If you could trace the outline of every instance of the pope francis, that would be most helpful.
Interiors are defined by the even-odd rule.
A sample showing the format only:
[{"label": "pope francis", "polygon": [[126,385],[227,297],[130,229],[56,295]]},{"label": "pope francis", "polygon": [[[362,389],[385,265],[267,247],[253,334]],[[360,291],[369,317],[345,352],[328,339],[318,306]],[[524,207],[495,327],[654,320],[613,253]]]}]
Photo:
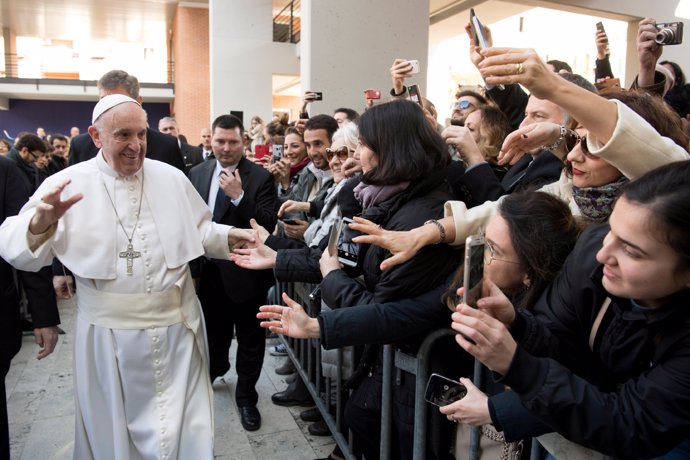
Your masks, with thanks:
[{"label": "pope francis", "polygon": [[0,255],[18,269],[37,270],[57,257],[76,277],[78,314],[74,342],[74,370],[76,413],[75,459],[213,459],[212,391],[208,375],[204,325],[187,262],[203,255],[228,259],[230,248],[244,240],[252,240],[249,232],[214,223],[208,207],[182,172],[164,163],[145,159],[147,116],[136,100],[117,94],[104,97],[95,107],[89,133],[101,151],[94,159],[74,165],[48,178],[16,217],[8,218],[0,229]]}]

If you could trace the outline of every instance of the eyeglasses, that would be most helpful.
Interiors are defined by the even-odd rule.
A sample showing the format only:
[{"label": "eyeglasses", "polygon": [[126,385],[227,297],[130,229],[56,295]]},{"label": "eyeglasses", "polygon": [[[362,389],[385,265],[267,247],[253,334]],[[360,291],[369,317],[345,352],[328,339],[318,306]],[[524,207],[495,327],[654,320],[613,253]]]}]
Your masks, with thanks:
[{"label": "eyeglasses", "polygon": [[454,108],[464,110],[474,106],[474,104],[467,100],[459,100],[461,101],[457,101],[454,105]]},{"label": "eyeglasses", "polygon": [[325,153],[329,162],[333,157],[334,155],[338,157],[341,161],[343,161],[349,158],[349,154],[351,150],[346,146],[342,146],[336,149],[326,148]]},{"label": "eyeglasses", "polygon": [[[485,243],[485,257],[484,266],[489,266],[493,260],[505,262],[507,263],[520,264],[520,262],[497,258],[496,255],[496,250],[492,243],[487,240]],[[486,258],[486,252],[490,253],[489,254],[489,259]]]},{"label": "eyeglasses", "polygon": [[29,151],[29,153],[34,160],[35,161],[48,156],[48,155],[47,151],[46,153],[39,151]]}]

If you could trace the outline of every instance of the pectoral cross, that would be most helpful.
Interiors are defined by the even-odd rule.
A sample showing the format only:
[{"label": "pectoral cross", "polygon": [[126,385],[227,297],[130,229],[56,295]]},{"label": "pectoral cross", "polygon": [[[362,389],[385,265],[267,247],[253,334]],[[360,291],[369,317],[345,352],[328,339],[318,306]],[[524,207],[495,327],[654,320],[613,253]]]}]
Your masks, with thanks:
[{"label": "pectoral cross", "polygon": [[119,253],[119,258],[127,258],[127,275],[132,277],[133,273],[133,264],[134,258],[139,258],[141,255],[141,253],[133,250],[133,246],[130,242],[127,246],[127,250]]}]

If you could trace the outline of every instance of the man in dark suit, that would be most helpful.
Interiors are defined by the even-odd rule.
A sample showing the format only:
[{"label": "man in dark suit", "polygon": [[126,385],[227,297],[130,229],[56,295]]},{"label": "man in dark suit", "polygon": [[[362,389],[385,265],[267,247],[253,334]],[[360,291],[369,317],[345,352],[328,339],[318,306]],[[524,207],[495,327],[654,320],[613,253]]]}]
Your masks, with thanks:
[{"label": "man in dark suit", "polygon": [[172,136],[176,139],[181,151],[185,167],[185,171],[189,171],[194,166],[200,163],[204,160],[201,147],[195,147],[187,143],[179,133],[176,120],[172,117],[165,117],[159,120],[158,128],[160,132]]},{"label": "man in dark suit", "polygon": [[[228,355],[234,328],[238,342],[236,365],[238,377],[235,397],[240,412],[242,425],[248,431],[258,430],[261,425],[261,417],[256,407],[258,396],[255,387],[261,372],[265,345],[265,334],[256,317],[259,307],[265,303],[267,292],[273,281],[272,270],[252,271],[239,268],[232,262],[206,258],[201,265],[198,292],[205,318],[209,347],[211,380],[224,375],[229,369]],[[263,168],[244,158],[243,134],[244,129],[240,120],[233,115],[222,115],[215,120],[212,127],[212,144],[215,160],[203,162],[190,170],[190,179],[195,188],[213,211],[213,221],[241,228],[249,228],[252,217],[270,232],[274,229],[277,219],[277,195],[272,175]],[[199,277],[198,270],[193,270],[193,276]]]},{"label": "man in dark suit", "polygon": [[[147,148],[146,157],[167,163],[185,172],[185,167],[177,141],[148,127],[147,129]],[[136,77],[121,70],[112,70],[103,75],[98,82],[99,98],[112,94],[121,94],[131,97],[141,104],[143,99],[139,94],[139,83]],[[69,155],[69,166],[95,157],[99,150],[95,145],[87,132],[74,137],[71,141]]]},{"label": "man in dark suit", "polygon": [[[9,459],[10,452],[5,383],[5,378],[9,370],[11,360],[21,347],[22,331],[19,296],[12,267],[0,257],[0,372],[2,379],[0,390],[0,458]],[[54,349],[57,343],[59,318],[56,300],[50,287],[50,279],[48,278],[48,289],[36,281],[37,274],[17,271],[17,278],[22,284],[28,300],[34,326],[35,341],[42,347],[38,354],[38,359],[48,356]],[[23,205],[28,201],[29,191],[22,177],[22,173],[12,160],[0,156],[0,224],[9,216],[17,214]]]}]

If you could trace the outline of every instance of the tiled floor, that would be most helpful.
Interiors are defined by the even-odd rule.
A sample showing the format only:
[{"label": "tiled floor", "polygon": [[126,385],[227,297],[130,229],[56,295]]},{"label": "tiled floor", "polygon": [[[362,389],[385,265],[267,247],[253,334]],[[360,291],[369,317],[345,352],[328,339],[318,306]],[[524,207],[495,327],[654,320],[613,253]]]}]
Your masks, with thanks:
[{"label": "tiled floor", "polygon": [[[72,389],[72,334],[75,315],[73,302],[63,302],[60,306],[62,326],[67,335],[61,335],[55,353],[40,362],[34,358],[38,348],[30,337],[25,337],[22,349],[14,359],[6,380],[10,429],[12,459],[72,459],[74,427],[74,407]],[[275,406],[270,399],[270,395],[285,388],[284,378],[275,374],[274,369],[282,364],[283,359],[268,355],[268,346],[274,344],[268,340],[262,375],[258,383],[259,401],[258,407],[262,415],[262,428],[255,432],[247,432],[242,428],[233,395],[236,376],[232,370],[228,373],[226,382],[219,380],[214,383],[215,439],[215,458],[224,460],[235,459],[310,459],[327,456],[334,446],[332,437],[312,437],[307,430],[307,425],[299,419],[300,407],[290,408]],[[234,357],[234,345],[230,355]]]}]

